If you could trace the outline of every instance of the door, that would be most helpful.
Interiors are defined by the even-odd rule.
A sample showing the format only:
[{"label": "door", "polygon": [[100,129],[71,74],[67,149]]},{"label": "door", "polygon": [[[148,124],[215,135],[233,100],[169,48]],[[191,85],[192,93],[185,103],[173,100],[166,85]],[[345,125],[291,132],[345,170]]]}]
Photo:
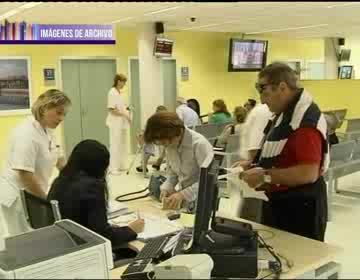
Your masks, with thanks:
[{"label": "door", "polygon": [[65,145],[66,154],[69,155],[76,144],[85,139],[94,139],[104,144],[109,148],[109,137],[108,129],[105,124],[107,113],[107,94],[112,85],[113,78],[116,72],[116,60],[95,60],[62,60],[62,76],[64,92],[69,95],[72,101],[72,107],[65,119],[64,123]]},{"label": "door", "polygon": [[161,70],[163,86],[164,101],[164,105],[166,106],[169,111],[175,111],[176,106],[177,88],[176,64],[176,60],[172,59],[163,59],[161,65]]},{"label": "door", "polygon": [[130,106],[132,109],[132,123],[130,133],[131,153],[136,153],[137,148],[137,144],[136,135],[141,132],[141,118],[140,93],[140,89],[139,66],[139,62],[137,58],[131,58],[129,62],[130,67],[129,72],[130,70]]},{"label": "door", "polygon": [[64,149],[65,155],[69,155],[73,148],[82,138],[82,122],[81,113],[80,84],[80,62],[73,60],[63,60],[61,63],[62,80],[63,84],[63,90],[69,97],[71,99],[72,105],[64,120],[64,137],[65,145]]},{"label": "door", "polygon": [[[136,134],[141,131],[141,103],[139,66],[138,58],[130,58],[129,62],[130,82],[130,103],[133,110],[133,120],[130,133],[131,141],[131,152],[135,154],[137,147]],[[161,71],[163,86],[164,100],[164,104],[157,104],[160,105],[164,105],[169,109],[167,110],[175,111],[175,106],[177,94],[176,64],[176,60],[172,59],[163,59],[161,63]]]}]

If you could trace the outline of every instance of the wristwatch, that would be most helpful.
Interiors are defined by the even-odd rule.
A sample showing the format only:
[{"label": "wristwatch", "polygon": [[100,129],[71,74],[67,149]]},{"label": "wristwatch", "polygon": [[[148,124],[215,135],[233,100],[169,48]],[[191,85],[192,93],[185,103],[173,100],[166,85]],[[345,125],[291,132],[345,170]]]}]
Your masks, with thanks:
[{"label": "wristwatch", "polygon": [[265,173],[263,179],[264,179],[264,183],[269,184],[271,184],[272,180],[271,175],[270,175],[268,170],[265,170]]}]

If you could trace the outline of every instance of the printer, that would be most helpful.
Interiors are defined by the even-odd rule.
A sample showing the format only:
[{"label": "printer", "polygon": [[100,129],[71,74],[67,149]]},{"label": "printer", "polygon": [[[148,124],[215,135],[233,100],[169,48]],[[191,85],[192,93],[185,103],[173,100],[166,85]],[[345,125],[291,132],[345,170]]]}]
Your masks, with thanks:
[{"label": "printer", "polygon": [[177,255],[159,264],[154,267],[155,278],[158,279],[211,279],[211,273],[214,264],[210,256],[203,254],[192,254],[190,255]]},{"label": "printer", "polygon": [[38,278],[47,279],[51,278],[64,279],[100,279],[109,278],[109,272],[113,267],[113,262],[111,245],[110,241],[70,220],[62,220],[57,222],[53,225],[7,238],[5,241],[5,250],[0,251],[0,279],[31,279]]}]

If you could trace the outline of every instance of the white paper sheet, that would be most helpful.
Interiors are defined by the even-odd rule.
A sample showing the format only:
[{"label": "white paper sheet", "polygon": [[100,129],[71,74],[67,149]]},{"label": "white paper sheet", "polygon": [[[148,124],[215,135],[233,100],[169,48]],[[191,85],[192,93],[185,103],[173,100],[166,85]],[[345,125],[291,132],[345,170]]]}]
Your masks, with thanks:
[{"label": "white paper sheet", "polygon": [[[149,214],[141,213],[140,211],[140,217],[144,219],[145,224],[143,232],[138,234],[138,239],[145,240],[153,238],[178,231],[183,229],[182,225],[175,221],[171,221],[166,218],[161,217]],[[133,214],[120,216],[112,220],[113,223],[122,226],[126,226],[131,222],[137,219],[137,215],[134,213]]]}]

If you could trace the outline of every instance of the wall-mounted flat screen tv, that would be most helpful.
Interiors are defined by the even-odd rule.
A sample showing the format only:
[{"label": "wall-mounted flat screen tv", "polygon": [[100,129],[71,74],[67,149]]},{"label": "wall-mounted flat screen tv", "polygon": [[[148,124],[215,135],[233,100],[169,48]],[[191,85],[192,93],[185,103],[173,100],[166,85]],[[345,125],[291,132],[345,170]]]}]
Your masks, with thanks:
[{"label": "wall-mounted flat screen tv", "polygon": [[264,68],[266,64],[267,52],[268,41],[260,40],[253,40],[235,39],[230,39],[229,57],[228,72],[245,71],[259,71]]}]

